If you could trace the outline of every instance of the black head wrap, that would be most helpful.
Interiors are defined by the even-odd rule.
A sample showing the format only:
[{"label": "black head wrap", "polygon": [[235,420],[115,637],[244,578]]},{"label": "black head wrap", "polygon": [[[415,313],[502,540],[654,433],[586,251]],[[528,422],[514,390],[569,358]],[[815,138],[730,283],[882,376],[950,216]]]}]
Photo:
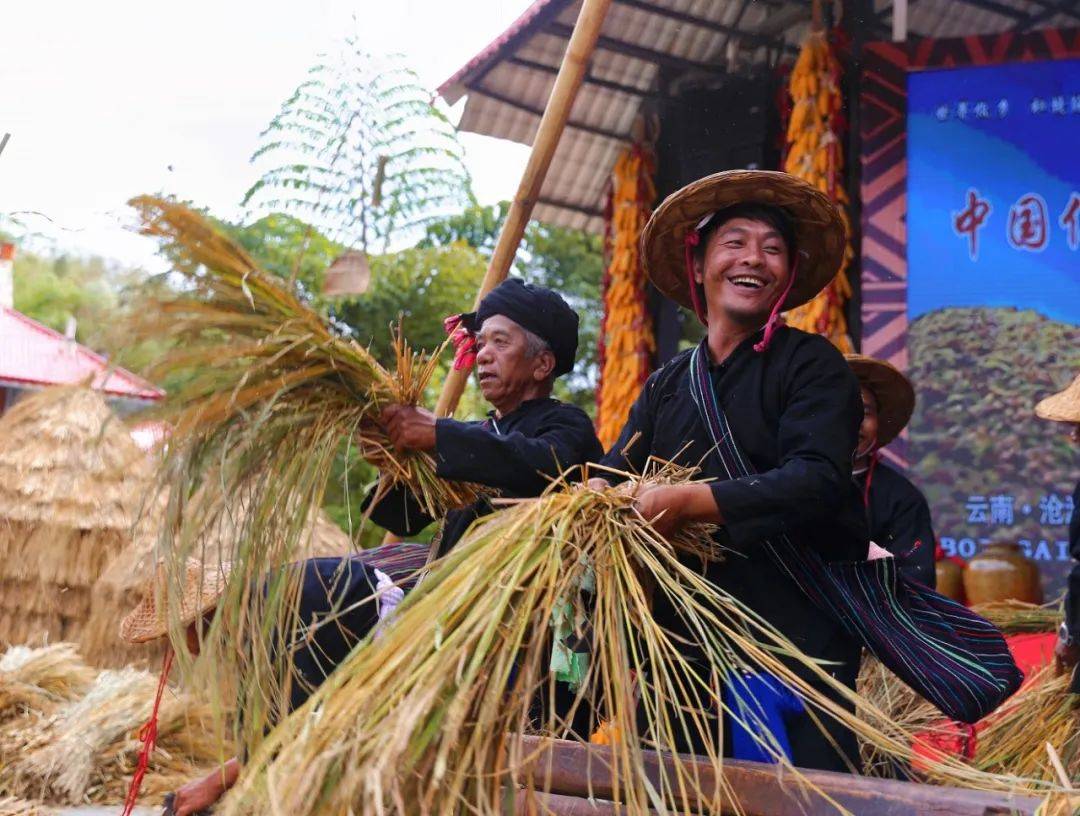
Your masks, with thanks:
[{"label": "black head wrap", "polygon": [[461,315],[461,325],[471,333],[477,333],[485,320],[495,315],[503,315],[544,340],[550,346],[555,358],[554,376],[558,377],[571,371],[575,361],[578,344],[579,316],[558,293],[548,288],[527,284],[516,278],[508,278],[484,297],[477,311]]}]

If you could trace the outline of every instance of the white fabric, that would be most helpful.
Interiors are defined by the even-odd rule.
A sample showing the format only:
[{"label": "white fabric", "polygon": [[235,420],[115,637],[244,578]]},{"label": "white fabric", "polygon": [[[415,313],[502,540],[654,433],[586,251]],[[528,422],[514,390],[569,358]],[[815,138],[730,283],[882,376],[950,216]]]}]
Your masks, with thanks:
[{"label": "white fabric", "polygon": [[396,585],[391,578],[380,570],[374,569],[374,574],[377,580],[376,589],[379,604],[378,617],[380,622],[389,618],[404,598],[404,592],[402,588]]},{"label": "white fabric", "polygon": [[876,560],[880,558],[892,558],[893,554],[872,541],[869,544],[869,548],[867,560]]}]

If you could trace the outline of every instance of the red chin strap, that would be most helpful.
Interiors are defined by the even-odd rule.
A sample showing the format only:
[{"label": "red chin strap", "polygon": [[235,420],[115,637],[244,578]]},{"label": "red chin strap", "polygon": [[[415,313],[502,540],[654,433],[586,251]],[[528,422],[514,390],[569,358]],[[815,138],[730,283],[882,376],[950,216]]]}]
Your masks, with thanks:
[{"label": "red chin strap", "polygon": [[[698,284],[694,277],[693,250],[700,242],[700,234],[695,227],[687,231],[684,237],[684,262],[693,310],[702,324],[707,325],[707,314],[698,291]],[[768,347],[776,328],[783,324],[781,313],[784,304],[792,288],[796,278],[798,263],[797,256],[792,265],[789,281],[784,291],[774,305],[765,324],[763,339],[753,346],[756,352],[764,352]]]},{"label": "red chin strap", "polygon": [[698,291],[698,284],[694,277],[693,250],[700,242],[700,234],[696,228],[687,231],[684,238],[684,252],[685,268],[690,291],[692,306],[695,313],[702,324],[707,326],[707,315],[700,298]]},{"label": "red chin strap", "polygon": [[789,281],[784,291],[774,305],[766,322],[762,340],[753,346],[754,350],[760,353],[767,349],[770,343],[774,332],[783,322],[781,315],[782,308],[791,290],[796,278],[798,262],[797,257],[792,265]]}]

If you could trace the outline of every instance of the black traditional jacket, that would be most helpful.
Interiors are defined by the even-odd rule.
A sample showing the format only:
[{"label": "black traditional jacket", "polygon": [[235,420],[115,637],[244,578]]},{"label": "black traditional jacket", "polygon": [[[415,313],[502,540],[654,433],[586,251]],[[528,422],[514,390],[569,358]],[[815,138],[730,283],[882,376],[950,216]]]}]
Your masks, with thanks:
[{"label": "black traditional jacket", "polygon": [[879,461],[870,472],[869,468],[855,476],[856,483],[865,496],[867,475],[871,480],[866,509],[870,539],[893,554],[902,572],[912,579],[932,588],[936,588],[936,577],[934,555],[936,544],[927,500],[918,488],[898,471]]},{"label": "black traditional jacket", "polygon": [[[537,496],[563,471],[600,458],[602,451],[591,420],[580,408],[549,398],[524,401],[518,408],[498,419],[492,411],[484,422],[464,422],[448,419],[437,419],[435,456],[438,476],[445,479],[477,483],[496,489],[502,497],[517,498]],[[432,522],[432,518],[421,511],[415,499],[406,489],[392,489],[373,510],[371,518],[377,524],[401,536],[414,536]],[[467,507],[447,513],[439,547],[439,556],[449,551],[475,519],[492,511],[492,506],[486,498]]]},{"label": "black traditional jacket", "polygon": [[[861,498],[852,479],[852,464],[862,412],[858,382],[840,353],[824,338],[787,327],[777,330],[768,349],[761,354],[752,349],[761,332],[743,342],[722,363],[710,366],[710,374],[721,406],[729,421],[738,447],[757,474],[729,480],[714,456],[708,431],[691,397],[687,375],[691,352],[681,353],[650,377],[631,411],[621,435],[601,463],[621,470],[640,471],[650,455],[687,465],[700,465],[703,475],[717,478],[711,488],[725,522],[719,541],[730,549],[724,562],[707,565],[705,575],[772,623],[810,655],[857,661],[858,650],[835,622],[818,610],[787,575],[773,563],[759,543],[784,532],[796,543],[815,549],[827,560],[860,560],[867,556],[868,538]],[[621,453],[636,433],[639,437],[626,454]],[[657,618],[666,616],[658,600]],[[665,613],[677,618],[676,609]]]}]

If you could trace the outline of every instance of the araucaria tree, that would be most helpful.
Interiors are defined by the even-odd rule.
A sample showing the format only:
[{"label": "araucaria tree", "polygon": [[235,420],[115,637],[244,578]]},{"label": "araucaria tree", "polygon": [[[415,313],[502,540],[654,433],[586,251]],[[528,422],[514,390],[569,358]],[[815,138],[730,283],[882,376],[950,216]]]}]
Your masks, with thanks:
[{"label": "araucaria tree", "polygon": [[267,167],[260,178],[247,192],[242,203],[260,214],[279,211],[296,215],[335,241],[373,254],[385,252],[393,239],[435,218],[457,211],[474,202],[469,175],[463,163],[463,151],[452,125],[434,105],[415,74],[393,57],[377,58],[361,49],[351,36],[332,54],[322,54],[304,82],[289,96],[261,136],[261,143],[251,160]]}]

